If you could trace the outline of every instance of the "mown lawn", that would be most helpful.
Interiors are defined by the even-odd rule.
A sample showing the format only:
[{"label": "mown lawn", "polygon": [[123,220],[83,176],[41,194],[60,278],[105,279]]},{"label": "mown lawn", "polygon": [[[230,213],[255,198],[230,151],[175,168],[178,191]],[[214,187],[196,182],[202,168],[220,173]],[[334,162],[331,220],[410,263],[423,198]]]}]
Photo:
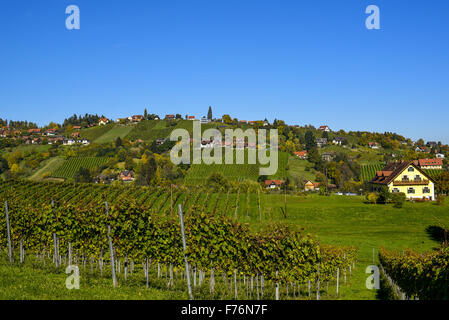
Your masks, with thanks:
[{"label": "mown lawn", "polygon": [[[262,200],[264,216],[266,221],[283,221],[304,229],[322,243],[337,245],[348,245],[357,246],[359,250],[358,258],[359,262],[351,279],[351,286],[342,289],[342,299],[376,299],[376,292],[365,289],[365,281],[368,275],[365,271],[366,267],[373,263],[373,249],[374,247],[376,263],[378,249],[383,246],[389,249],[402,250],[409,248],[418,251],[427,251],[436,248],[440,245],[427,230],[428,227],[438,225],[438,220],[449,223],[449,204],[439,206],[433,203],[405,203],[403,209],[397,209],[390,205],[380,205],[364,204],[364,197],[339,196],[333,195],[329,197],[314,195],[305,197],[293,196],[287,196],[287,219],[284,219],[280,208],[284,205],[284,195],[264,195]],[[258,222],[251,223],[253,228],[261,228]],[[258,215],[253,211],[253,216]]]},{"label": "mown lawn", "polygon": [[106,143],[115,141],[118,137],[122,138],[126,137],[133,128],[133,126],[116,125],[110,130],[109,130],[99,137],[93,141],[96,143]]},{"label": "mown lawn", "polygon": [[[62,269],[56,271],[54,268],[38,266],[32,263],[26,263],[24,267],[17,264],[11,268],[4,256],[0,261],[0,300],[125,300],[148,300],[187,299],[186,293],[182,290],[165,290],[161,287],[157,288],[154,284],[147,289],[142,275],[129,276],[126,284],[122,278],[117,288],[113,288],[110,276],[101,277],[97,274],[90,274],[89,269],[85,270],[81,267],[80,270],[80,286],[79,290],[68,290],[66,287],[66,280],[69,275],[64,273]],[[159,282],[157,285],[162,286]]]}]

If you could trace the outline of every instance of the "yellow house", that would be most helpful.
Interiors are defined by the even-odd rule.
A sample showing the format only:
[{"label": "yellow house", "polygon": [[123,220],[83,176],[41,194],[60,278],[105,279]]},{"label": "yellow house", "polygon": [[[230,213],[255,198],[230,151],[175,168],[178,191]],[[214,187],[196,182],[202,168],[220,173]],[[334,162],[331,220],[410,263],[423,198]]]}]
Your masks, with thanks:
[{"label": "yellow house", "polygon": [[400,162],[393,162],[387,165],[382,171],[378,171],[374,179],[369,182],[378,190],[383,186],[388,186],[389,191],[393,193],[398,192],[404,193],[408,199],[424,199],[432,201],[435,200],[435,181],[429,176],[413,162],[407,162],[404,161]]},{"label": "yellow house", "polygon": [[320,183],[313,183],[312,181],[308,180],[305,184],[305,191],[312,191],[319,190]]}]

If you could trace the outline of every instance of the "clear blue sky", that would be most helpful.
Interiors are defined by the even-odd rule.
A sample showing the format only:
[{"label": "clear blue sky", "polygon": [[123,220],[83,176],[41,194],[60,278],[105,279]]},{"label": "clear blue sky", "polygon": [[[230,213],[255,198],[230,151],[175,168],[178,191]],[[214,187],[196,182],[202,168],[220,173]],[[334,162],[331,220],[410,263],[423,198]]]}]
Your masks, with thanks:
[{"label": "clear blue sky", "polygon": [[[28,120],[43,124],[53,121],[61,121],[72,114],[99,113],[113,118],[142,113],[146,106],[152,114],[175,113],[205,115],[209,105],[213,105],[214,117],[227,113],[244,120],[281,118],[290,124],[327,124],[334,129],[379,131],[393,131],[408,137],[449,142],[449,0],[417,1],[393,0],[290,0],[161,0],[157,1],[147,0],[77,0],[9,1],[3,0],[0,7],[0,117],[16,120]],[[65,28],[65,7],[71,4],[79,5],[81,13],[81,30],[70,31]],[[366,30],[365,25],[365,8],[372,3],[381,9],[381,30]]]}]

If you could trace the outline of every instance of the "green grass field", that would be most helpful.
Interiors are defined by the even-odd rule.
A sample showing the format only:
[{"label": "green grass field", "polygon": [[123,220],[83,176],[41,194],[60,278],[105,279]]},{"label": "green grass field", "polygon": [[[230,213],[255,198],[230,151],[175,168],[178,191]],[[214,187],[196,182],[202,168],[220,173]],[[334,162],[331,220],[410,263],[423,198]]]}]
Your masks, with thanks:
[{"label": "green grass field", "polygon": [[307,160],[303,160],[293,156],[288,157],[288,175],[291,177],[301,178],[313,181],[315,181],[316,177],[316,170],[313,168],[313,164],[311,163]]},{"label": "green grass field", "polygon": [[51,176],[56,178],[73,179],[77,171],[81,168],[89,169],[93,169],[101,166],[109,160],[107,158],[93,157],[83,157],[81,158],[71,158],[65,161],[54,170],[51,174]]},{"label": "green grass field", "polygon": [[140,139],[147,141],[151,141],[168,137],[172,130],[176,128],[173,126],[168,126],[167,123],[169,122],[162,120],[148,120],[146,121],[142,121],[132,128],[126,137],[131,140],[135,140]]},{"label": "green grass field", "polygon": [[31,176],[30,175],[29,179],[34,181],[38,181],[43,179],[45,175],[51,175],[51,173],[55,171],[64,161],[64,159],[60,157],[55,157],[44,161],[43,165]]},{"label": "green grass field", "polygon": [[[365,204],[363,197],[332,196],[328,197],[315,195],[304,197],[288,196],[287,220],[283,219],[280,207],[283,205],[283,195],[264,195],[263,202],[263,213],[267,219],[283,220],[290,224],[297,226],[319,239],[321,243],[340,245],[353,245],[359,248],[358,258],[359,262],[353,274],[351,285],[342,290],[342,299],[376,299],[376,292],[365,289],[366,276],[365,270],[368,265],[372,264],[374,247],[376,262],[378,249],[383,246],[389,249],[402,250],[408,248],[421,252],[431,250],[441,245],[425,230],[430,226],[438,225],[437,219],[449,223],[449,205],[439,206],[433,203],[406,203],[402,209],[396,209],[389,205],[377,205]],[[253,228],[259,228],[260,224],[252,223]],[[253,212],[253,216],[258,214]]]},{"label": "green grass field", "polygon": [[96,126],[89,128],[80,130],[80,137],[87,140],[94,141],[96,140],[106,133],[114,128],[116,126],[113,124],[106,124],[108,125]]},{"label": "green grass field", "polygon": [[129,132],[133,129],[133,126],[116,125],[110,130],[109,130],[95,140],[93,141],[96,143],[106,143],[115,141],[118,137],[122,138],[122,139],[127,136]]}]

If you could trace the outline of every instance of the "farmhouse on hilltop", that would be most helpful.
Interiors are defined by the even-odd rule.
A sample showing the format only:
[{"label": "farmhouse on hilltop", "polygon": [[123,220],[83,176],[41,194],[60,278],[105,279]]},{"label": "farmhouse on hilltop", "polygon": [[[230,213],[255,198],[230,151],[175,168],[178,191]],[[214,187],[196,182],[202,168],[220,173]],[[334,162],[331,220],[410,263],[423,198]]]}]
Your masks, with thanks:
[{"label": "farmhouse on hilltop", "polygon": [[323,125],[319,127],[318,130],[320,131],[329,132],[331,131],[329,127],[327,125]]},{"label": "farmhouse on hilltop", "polygon": [[378,171],[375,177],[369,182],[375,190],[380,191],[381,187],[387,186],[389,191],[393,193],[403,192],[408,199],[424,199],[432,201],[435,200],[435,184],[434,180],[418,167],[416,163],[412,161],[403,161],[399,162],[397,161],[388,164],[382,171]]},{"label": "farmhouse on hilltop", "polygon": [[109,121],[109,119],[102,117],[104,118],[100,118],[98,124],[101,125],[106,125]]}]

